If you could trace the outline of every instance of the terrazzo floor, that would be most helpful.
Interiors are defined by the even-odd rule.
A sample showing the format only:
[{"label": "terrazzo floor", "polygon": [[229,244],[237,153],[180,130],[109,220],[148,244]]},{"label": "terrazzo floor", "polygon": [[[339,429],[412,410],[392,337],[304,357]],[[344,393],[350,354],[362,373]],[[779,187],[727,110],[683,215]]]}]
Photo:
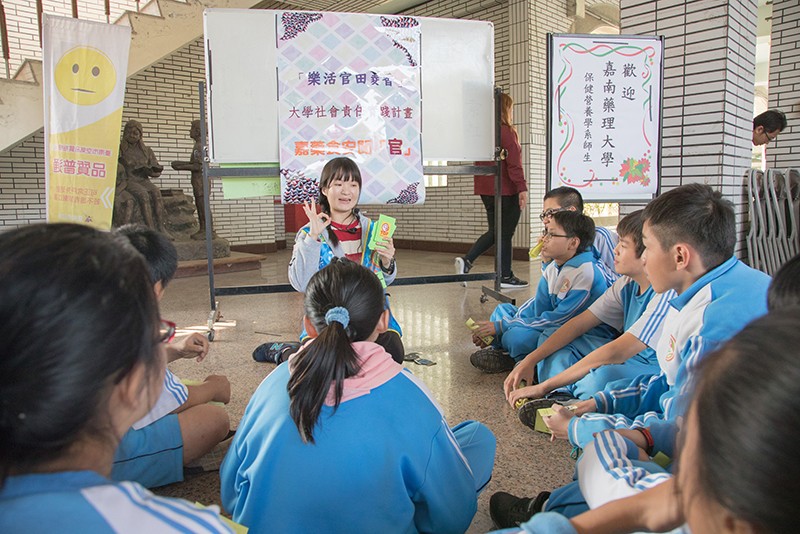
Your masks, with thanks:
[{"label": "terrazzo floor", "polygon": [[[495,433],[498,443],[493,479],[479,498],[479,507],[468,533],[480,533],[493,530],[488,510],[489,497],[497,490],[531,497],[540,491],[553,489],[571,480],[575,462],[570,458],[570,446],[565,442],[551,443],[546,435],[533,432],[519,423],[514,412],[503,399],[502,386],[505,374],[486,375],[471,366],[468,357],[475,350],[464,322],[469,318],[487,320],[497,301],[480,302],[482,282],[469,282],[465,288],[459,283],[449,283],[390,287],[393,312],[403,328],[406,352],[416,351],[437,364],[429,367],[406,363],[428,386],[440,403],[451,426],[467,418],[481,421]],[[215,326],[215,339],[208,357],[201,363],[183,359],[171,364],[170,369],[183,379],[203,380],[208,374],[222,374],[228,377],[232,386],[232,398],[228,407],[232,428],[236,428],[252,393],[275,366],[254,361],[250,355],[255,347],[267,341],[296,340],[302,315],[302,295],[298,293],[274,293],[269,294],[217,297],[222,316]],[[210,308],[207,276],[175,279],[168,287],[161,305],[163,317],[178,323],[180,333],[205,330]],[[288,283],[286,271],[291,251],[283,250],[269,255],[262,263],[261,270],[217,275],[214,282],[217,287]],[[400,250],[396,254],[401,276],[453,274],[453,256],[449,254]],[[217,473],[207,473],[155,490],[159,494],[178,497],[207,504],[219,503],[219,479]],[[514,273],[532,282],[528,288],[506,292],[521,304],[532,295],[540,275],[539,263],[513,262]],[[486,256],[478,259],[472,272],[492,271],[493,257]]]}]

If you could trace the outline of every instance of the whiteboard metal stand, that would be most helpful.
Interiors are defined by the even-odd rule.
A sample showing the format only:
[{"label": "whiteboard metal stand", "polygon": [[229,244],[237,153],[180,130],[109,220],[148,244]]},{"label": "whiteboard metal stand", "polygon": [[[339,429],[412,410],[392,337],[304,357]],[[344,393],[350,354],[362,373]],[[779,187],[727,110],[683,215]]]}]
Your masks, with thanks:
[{"label": "whiteboard metal stand", "polygon": [[210,205],[209,158],[208,152],[205,101],[205,82],[199,82],[198,87],[200,107],[201,145],[202,152],[201,156],[203,176],[203,186],[205,223],[205,234],[208,270],[209,276],[210,310],[207,322],[208,329],[207,337],[210,342],[214,340],[214,325],[221,316],[219,309],[219,303],[215,298],[213,263],[212,224]]},{"label": "whiteboard metal stand", "polygon": [[[480,300],[483,304],[490,298],[515,305],[515,299],[501,293],[502,259],[502,184],[501,161],[506,158],[506,150],[501,147],[501,129],[502,125],[501,106],[501,99],[502,89],[495,86],[494,93],[495,115],[495,149],[494,153],[495,167],[494,193],[495,221],[495,277],[493,289],[483,285]],[[513,248],[508,254],[513,254]]]},{"label": "whiteboard metal stand", "polygon": [[[221,316],[217,296],[247,295],[271,293],[295,292],[294,288],[288,284],[253,285],[215,288],[213,264],[212,230],[210,208],[210,177],[279,177],[279,167],[254,167],[232,168],[211,167],[207,140],[205,88],[205,82],[198,82],[198,89],[200,106],[203,177],[204,201],[204,209],[206,216],[206,247],[207,251],[210,303],[210,311],[208,319],[208,339],[214,340],[214,324]],[[496,128],[496,143],[495,156],[496,166],[464,165],[428,166],[423,167],[423,174],[460,175],[495,174],[496,235],[496,272],[455,275],[439,275],[396,278],[392,286],[494,280],[494,288],[482,287],[481,303],[491,297],[503,302],[515,303],[514,299],[500,293],[501,209],[499,192],[501,191],[500,158],[500,89],[495,89]]]}]

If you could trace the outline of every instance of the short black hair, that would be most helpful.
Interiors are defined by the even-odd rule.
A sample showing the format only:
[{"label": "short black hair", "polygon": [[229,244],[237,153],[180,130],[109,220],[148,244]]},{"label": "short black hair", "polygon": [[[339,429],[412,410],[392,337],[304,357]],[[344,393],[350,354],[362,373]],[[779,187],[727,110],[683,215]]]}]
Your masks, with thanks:
[{"label": "short black hair", "polygon": [[644,221],[643,214],[643,210],[640,209],[629,214],[622,218],[617,225],[616,230],[619,237],[629,237],[634,243],[637,257],[641,257],[645,249],[642,238],[642,230]]},{"label": "short black hair", "polygon": [[579,212],[573,211],[562,211],[553,214],[553,221],[564,229],[566,235],[579,238],[580,243],[576,253],[582,253],[589,249],[593,244],[596,230],[594,221],[589,217]]},{"label": "short black hair", "polygon": [[[786,445],[800,439],[800,414],[797,407],[800,394],[800,361],[797,357],[797,348],[800,344],[800,309],[774,311],[748,324],[722,347],[700,361],[697,370],[700,377],[694,395],[697,479],[699,491],[740,518],[754,525],[757,532],[797,532],[797,504],[800,500],[800,464],[796,460],[793,448]],[[757,416],[746,416],[754,407],[773,406],[782,408],[761,410]]]},{"label": "short black hair", "polygon": [[152,284],[160,282],[164,288],[174,277],[177,270],[178,258],[177,250],[170,240],[163,234],[141,224],[128,224],[115,229],[114,233],[126,237],[137,251],[144,256],[149,269]]},{"label": "short black hair", "polygon": [[800,253],[786,262],[775,274],[769,287],[767,298],[768,310],[780,310],[795,307],[800,307]]},{"label": "short black hair", "polygon": [[35,471],[37,466],[60,458],[86,434],[101,438],[111,446],[118,444],[118,437],[111,432],[108,396],[112,387],[123,379],[140,363],[151,378],[164,369],[158,349],[158,309],[155,295],[149,283],[144,259],[125,239],[84,225],[57,223],[30,225],[0,233],[0,337],[4,340],[0,347],[0,486],[12,469],[21,474]]},{"label": "short black hair", "polygon": [[666,192],[649,203],[644,209],[644,220],[651,228],[662,248],[667,249],[679,242],[686,242],[699,252],[704,266],[709,271],[721,264],[733,255],[736,241],[735,228],[735,215],[732,203],[722,197],[721,193],[704,184],[687,184]]},{"label": "short black hair", "polygon": [[785,114],[778,110],[768,110],[756,116],[753,120],[753,130],[759,126],[762,126],[766,132],[782,131],[787,127],[787,120]]},{"label": "short black hair", "polygon": [[542,199],[545,200],[552,198],[556,199],[562,208],[575,207],[578,212],[583,213],[584,205],[581,193],[577,189],[566,186],[562,186],[548,191]]}]

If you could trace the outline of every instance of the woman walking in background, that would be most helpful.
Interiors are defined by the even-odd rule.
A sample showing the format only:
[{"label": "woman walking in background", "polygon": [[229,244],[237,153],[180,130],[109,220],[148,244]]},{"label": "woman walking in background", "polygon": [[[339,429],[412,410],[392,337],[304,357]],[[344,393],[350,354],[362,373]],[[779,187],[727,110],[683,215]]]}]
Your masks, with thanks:
[{"label": "woman walking in background", "polygon": [[[501,146],[507,153],[506,158],[501,163],[501,287],[507,289],[528,287],[528,282],[517,278],[511,269],[512,247],[512,238],[521,214],[526,206],[528,197],[526,181],[522,167],[521,148],[513,121],[513,101],[509,95],[501,93]],[[480,236],[466,255],[455,259],[456,274],[467,274],[477,258],[495,244],[495,200],[494,179],[493,175],[475,175],[474,180],[474,193],[480,195],[487,213],[488,231]]]}]

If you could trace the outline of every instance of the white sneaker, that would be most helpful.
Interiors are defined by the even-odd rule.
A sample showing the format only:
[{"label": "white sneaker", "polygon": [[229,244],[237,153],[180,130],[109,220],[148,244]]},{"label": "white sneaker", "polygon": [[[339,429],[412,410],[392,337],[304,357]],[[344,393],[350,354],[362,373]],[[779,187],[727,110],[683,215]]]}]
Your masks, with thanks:
[{"label": "white sneaker", "polygon": [[466,267],[466,263],[463,257],[456,257],[454,261],[455,270],[455,274],[459,275],[466,274],[470,270]]}]

